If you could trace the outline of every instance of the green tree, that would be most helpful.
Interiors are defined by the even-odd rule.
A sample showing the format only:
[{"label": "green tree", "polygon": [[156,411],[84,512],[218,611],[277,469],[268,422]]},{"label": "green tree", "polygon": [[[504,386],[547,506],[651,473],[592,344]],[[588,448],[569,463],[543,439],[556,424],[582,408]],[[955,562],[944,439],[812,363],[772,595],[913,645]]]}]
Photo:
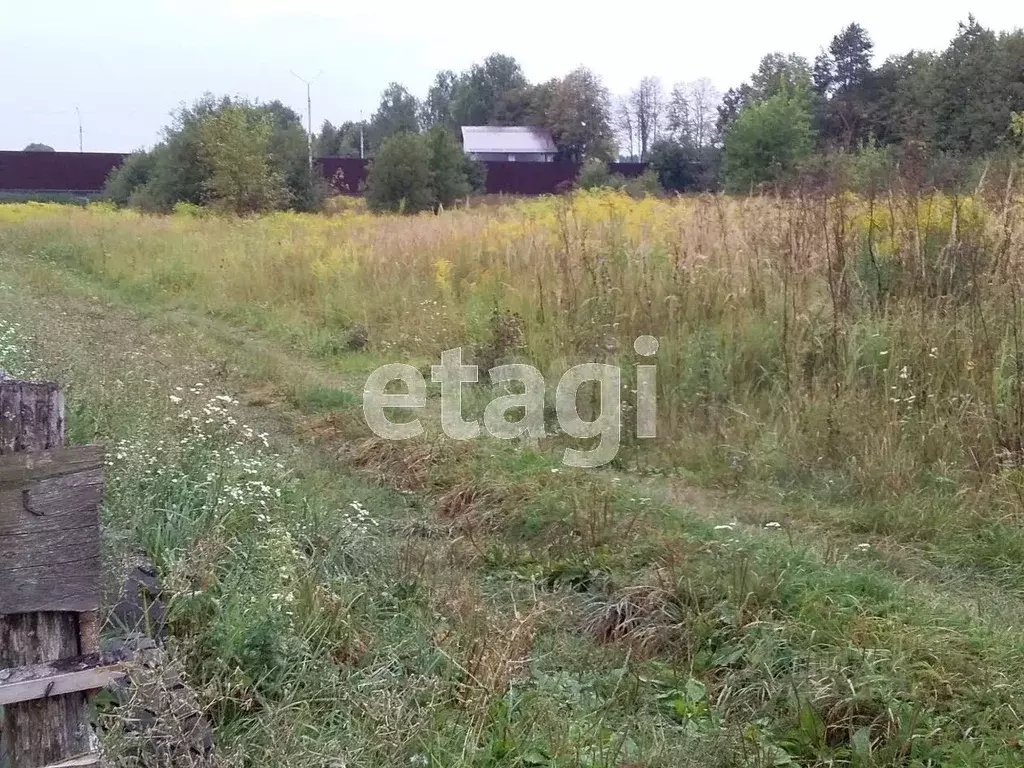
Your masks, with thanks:
[{"label": "green tree", "polygon": [[426,136],[407,132],[400,132],[386,139],[381,145],[375,155],[368,172],[366,195],[368,205],[372,211],[413,213],[432,209],[436,202],[431,165],[431,149]]},{"label": "green tree", "polygon": [[530,85],[505,92],[499,101],[493,123],[508,126],[545,126],[547,115],[555,95],[557,81],[552,80],[541,84]]},{"label": "green tree", "polygon": [[745,190],[757,184],[781,181],[793,174],[798,161],[808,155],[814,147],[809,96],[805,90],[780,91],[763,102],[746,107],[727,130],[724,143],[723,169],[727,185],[734,190]]},{"label": "green tree", "polygon": [[155,163],[155,154],[143,151],[130,154],[122,164],[110,172],[107,179],[104,192],[105,199],[119,206],[126,206],[139,201],[131,199],[137,191],[144,189],[149,182],[153,172]]},{"label": "green tree", "polygon": [[380,104],[370,121],[369,131],[371,147],[378,148],[388,138],[402,132],[418,132],[420,128],[420,107],[418,101],[403,85],[392,81],[382,94]]},{"label": "green tree", "polygon": [[751,77],[748,103],[762,102],[779,93],[795,90],[809,90],[812,84],[812,68],[804,57],[794,54],[785,54],[776,52],[765,55],[761,60],[758,69]]},{"label": "green tree", "polygon": [[38,143],[30,143],[25,147],[23,151],[28,152],[54,152],[55,150],[50,146],[46,144]]},{"label": "green tree", "polygon": [[871,133],[884,145],[901,143],[909,140],[920,141],[931,141],[936,133],[935,75],[936,77],[935,54],[912,51],[904,55],[890,57],[873,74],[875,89],[870,117]]},{"label": "green tree", "polygon": [[[223,152],[245,149],[262,154],[259,158],[244,158],[245,168],[262,168],[264,163],[274,179],[280,178],[285,186],[282,193],[271,196],[276,206],[290,205],[307,211],[317,208],[326,192],[324,183],[308,166],[306,133],[297,114],[291,109],[277,101],[264,104],[206,94],[189,107],[180,107],[163,133],[163,139],[143,158],[135,158],[109,177],[107,187],[110,199],[152,211],[170,211],[177,202],[201,204],[211,199],[212,189],[219,188],[224,181],[224,174],[215,184],[211,179],[210,159],[218,155],[208,141],[219,132],[206,126],[223,113],[231,113],[218,130],[229,124],[267,127],[266,142],[241,139],[247,132],[225,133],[234,140]],[[264,183],[264,179],[256,178],[253,183],[258,186]],[[244,122],[239,113],[245,113]]]},{"label": "green tree", "polygon": [[453,104],[459,79],[455,72],[448,70],[442,70],[437,73],[422,106],[421,123],[426,129],[438,125],[444,126],[454,130],[458,127],[453,114]]},{"label": "green tree", "polygon": [[574,162],[580,162],[585,158],[609,160],[615,157],[616,149],[610,118],[610,98],[607,90],[597,75],[587,68],[579,68],[570,73],[555,86],[551,102],[546,115],[546,123],[562,156]]},{"label": "green tree", "polygon": [[314,157],[360,157],[360,123],[347,121],[336,127],[329,121],[324,121],[320,131],[314,141]]},{"label": "green tree", "polygon": [[288,189],[283,174],[275,168],[271,158],[271,145],[274,134],[273,120],[270,111],[254,110],[238,104],[231,104],[219,110],[203,121],[200,131],[200,158],[208,173],[203,185],[208,199],[217,207],[241,215],[280,207],[288,198]]},{"label": "green tree", "polygon": [[813,78],[814,90],[817,96],[816,123],[821,139],[828,144],[854,147],[861,145],[871,134],[871,118],[876,85],[871,66],[872,40],[860,25],[852,23],[833,38],[828,51],[815,60]]},{"label": "green tree", "polygon": [[465,157],[461,147],[449,130],[441,125],[436,125],[426,135],[426,140],[430,154],[431,187],[436,204],[450,208],[457,200],[470,194],[471,188],[466,171]]},{"label": "green tree", "polygon": [[735,88],[730,88],[723,94],[721,102],[717,108],[716,132],[720,136],[724,136],[729,127],[735,120],[746,106],[754,101],[754,95],[749,85],[745,83]]},{"label": "green tree", "polygon": [[487,57],[482,64],[475,64],[460,77],[452,98],[452,113],[454,124],[458,126],[494,124],[502,98],[509,92],[528,87],[528,83],[518,62],[512,57],[496,53]]},{"label": "green tree", "polygon": [[682,192],[694,188],[697,179],[695,151],[678,141],[664,138],[653,145],[650,155],[650,164],[658,176],[659,182],[664,189],[675,192]]},{"label": "green tree", "polygon": [[1010,100],[1011,82],[1021,76],[1021,72],[1011,73],[1007,65],[1006,50],[994,32],[981,26],[971,15],[966,23],[960,23],[958,34],[936,62],[935,84],[936,90],[936,143],[940,149],[975,154],[993,150],[1005,135],[1013,105]]}]

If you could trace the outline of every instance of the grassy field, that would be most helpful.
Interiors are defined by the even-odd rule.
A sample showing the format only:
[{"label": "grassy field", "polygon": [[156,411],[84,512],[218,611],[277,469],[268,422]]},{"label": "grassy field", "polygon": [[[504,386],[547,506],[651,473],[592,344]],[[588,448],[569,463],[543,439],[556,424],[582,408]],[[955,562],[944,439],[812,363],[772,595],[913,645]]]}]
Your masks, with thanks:
[{"label": "grassy field", "polygon": [[[648,766],[1016,766],[1024,762],[1024,600],[1024,400],[1018,299],[1024,204],[1011,190],[995,200],[891,192],[883,197],[632,199],[599,192],[413,218],[372,217],[354,209],[329,218],[284,214],[242,221],[27,204],[0,207],[0,368],[56,375],[69,387],[73,437],[111,446],[110,491],[105,513],[111,568],[138,549],[154,560],[172,591],[172,646],[215,724],[220,759],[225,765]],[[430,424],[426,438],[398,444],[374,439],[362,422],[361,392],[367,373],[385,362],[438,363],[441,350],[462,345],[479,364],[528,361],[554,379],[570,364],[597,360],[622,365],[625,388],[634,390],[632,340],[645,333],[658,337],[659,438],[626,441],[615,463],[601,471],[570,470],[558,462],[567,438],[557,434],[531,449],[490,440],[453,444]],[[478,413],[494,391],[476,387],[466,409]]]}]

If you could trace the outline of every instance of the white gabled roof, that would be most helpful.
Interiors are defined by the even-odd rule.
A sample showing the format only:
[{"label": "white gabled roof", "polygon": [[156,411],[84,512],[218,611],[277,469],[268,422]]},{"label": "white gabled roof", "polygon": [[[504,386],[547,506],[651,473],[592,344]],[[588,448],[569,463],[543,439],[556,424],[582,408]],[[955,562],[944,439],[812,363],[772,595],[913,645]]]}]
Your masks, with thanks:
[{"label": "white gabled roof", "polygon": [[499,126],[462,126],[465,153],[538,154],[555,154],[557,150],[549,131],[541,128],[518,126],[509,127]]}]

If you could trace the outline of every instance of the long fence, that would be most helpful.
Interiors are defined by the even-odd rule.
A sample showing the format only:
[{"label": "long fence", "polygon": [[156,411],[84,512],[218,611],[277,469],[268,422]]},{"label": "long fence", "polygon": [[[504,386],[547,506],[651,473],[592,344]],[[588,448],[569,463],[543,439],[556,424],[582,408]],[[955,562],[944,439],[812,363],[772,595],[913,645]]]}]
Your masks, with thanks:
[{"label": "long fence", "polygon": [[[93,194],[101,192],[108,174],[122,164],[128,155],[118,153],[32,152],[0,151],[0,193],[58,193]],[[572,185],[579,173],[579,164],[561,162],[545,163],[487,161],[485,165],[487,170],[485,190],[488,194],[534,195],[558,193]],[[325,157],[316,161],[320,171],[338,193],[355,195],[360,193],[370,161],[357,158]],[[628,178],[639,176],[647,166],[639,163],[610,163],[609,169]]]}]

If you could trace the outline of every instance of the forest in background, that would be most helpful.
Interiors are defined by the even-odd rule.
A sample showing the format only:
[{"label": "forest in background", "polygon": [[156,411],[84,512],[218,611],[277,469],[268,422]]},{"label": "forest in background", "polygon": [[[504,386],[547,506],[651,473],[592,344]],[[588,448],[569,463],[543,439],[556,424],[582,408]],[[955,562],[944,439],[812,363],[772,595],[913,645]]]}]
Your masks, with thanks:
[{"label": "forest in background", "polygon": [[[745,82],[720,93],[707,78],[667,86],[655,75],[644,77],[629,93],[614,97],[597,74],[583,66],[562,77],[531,84],[516,59],[496,52],[464,72],[440,71],[422,100],[398,82],[389,84],[369,121],[334,124],[328,120],[310,137],[297,113],[277,100],[267,104],[210,95],[179,111],[160,145],[134,156],[111,181],[110,196],[115,202],[153,210],[169,210],[176,204],[228,201],[224,207],[240,213],[279,208],[317,210],[327,192],[309,170],[308,155],[387,157],[386,163],[377,162],[377,195],[371,168],[367,194],[383,209],[415,211],[445,205],[479,185],[479,169],[459,166],[456,149],[463,125],[533,125],[550,129],[562,161],[598,164],[617,159],[649,163],[657,178],[639,186],[642,190],[747,192],[829,172],[836,157],[859,159],[867,150],[869,166],[911,167],[944,188],[978,178],[981,166],[1018,152],[1024,109],[1024,31],[996,32],[968,16],[944,51],[911,51],[874,64],[871,35],[856,22],[839,31],[812,61],[795,53],[771,52]],[[590,169],[580,186],[614,185],[617,181]]]}]

